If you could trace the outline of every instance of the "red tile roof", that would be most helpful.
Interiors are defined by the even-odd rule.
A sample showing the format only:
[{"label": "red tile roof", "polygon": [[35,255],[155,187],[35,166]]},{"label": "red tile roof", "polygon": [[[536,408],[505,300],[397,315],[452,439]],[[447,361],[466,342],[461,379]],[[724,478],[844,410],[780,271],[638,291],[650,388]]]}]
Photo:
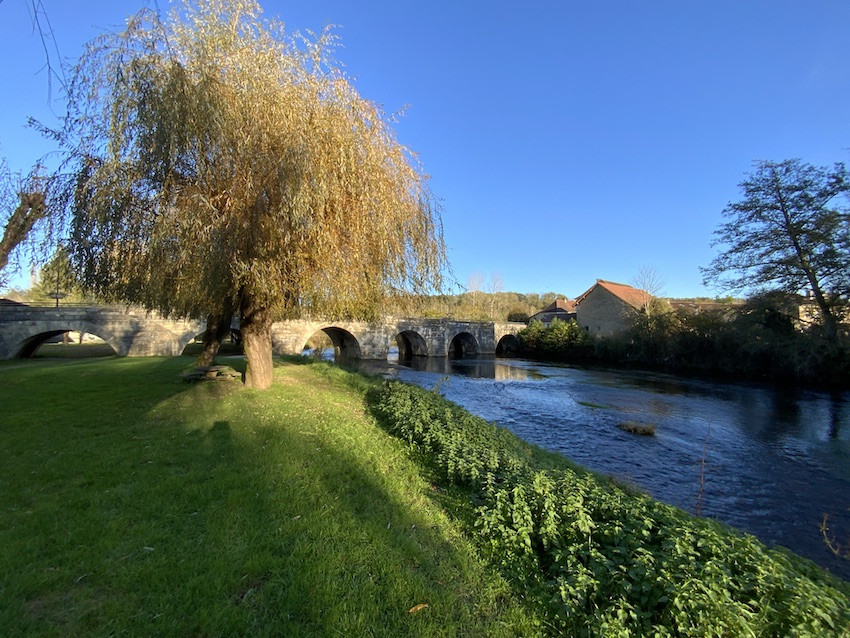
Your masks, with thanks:
[{"label": "red tile roof", "polygon": [[552,312],[557,310],[561,310],[568,313],[574,313],[576,310],[576,301],[567,299],[556,299],[555,301],[540,311],[538,312]]},{"label": "red tile roof", "polygon": [[588,290],[577,298],[575,303],[580,304],[583,299],[593,290],[598,286],[606,290],[620,299],[627,304],[638,310],[644,307],[644,305],[652,299],[652,295],[643,290],[637,289],[629,285],[597,279],[597,282]]}]

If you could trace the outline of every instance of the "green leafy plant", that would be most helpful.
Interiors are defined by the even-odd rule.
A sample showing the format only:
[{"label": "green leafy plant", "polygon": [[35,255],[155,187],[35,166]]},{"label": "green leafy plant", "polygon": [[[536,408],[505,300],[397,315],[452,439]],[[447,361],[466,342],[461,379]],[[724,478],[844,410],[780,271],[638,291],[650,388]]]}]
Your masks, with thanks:
[{"label": "green leafy plant", "polygon": [[413,454],[452,487],[466,491],[477,506],[472,527],[475,538],[490,560],[546,614],[553,633],[577,636],[731,636],[839,635],[850,631],[850,587],[807,561],[782,550],[768,549],[759,541],[716,522],[695,517],[640,494],[627,493],[606,480],[564,463],[542,462],[540,452],[503,429],[474,416],[432,392],[392,380],[367,395],[372,412],[384,428],[407,442]]}]

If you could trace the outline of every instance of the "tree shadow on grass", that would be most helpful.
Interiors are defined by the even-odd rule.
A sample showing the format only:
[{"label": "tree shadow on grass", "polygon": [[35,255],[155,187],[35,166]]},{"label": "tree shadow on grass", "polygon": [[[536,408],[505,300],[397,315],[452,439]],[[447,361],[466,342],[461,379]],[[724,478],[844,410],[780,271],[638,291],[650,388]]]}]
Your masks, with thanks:
[{"label": "tree shadow on grass", "polygon": [[[11,597],[0,618],[21,632],[100,633],[128,631],[154,635],[332,635],[496,635],[508,633],[517,612],[504,587],[477,564],[425,496],[408,484],[415,481],[400,446],[378,431],[372,434],[381,450],[364,458],[372,440],[343,443],[356,432],[334,429],[337,417],[318,405],[311,426],[296,420],[296,415],[313,410],[308,400],[284,394],[236,393],[231,397],[219,384],[161,384],[155,408],[150,389],[123,421],[95,417],[88,437],[75,437],[69,425],[33,432],[43,454],[32,455],[19,470],[30,474],[44,457],[60,456],[49,477],[28,476],[37,483],[15,513],[0,515],[0,531],[16,528],[4,538],[21,551],[3,553],[3,589]],[[101,409],[116,411],[132,396],[140,375],[129,368],[107,374],[118,387]],[[292,411],[268,415],[272,406],[292,400],[297,404]],[[145,370],[152,376],[172,368],[151,363]],[[421,603],[429,606],[413,613],[408,611]]]}]

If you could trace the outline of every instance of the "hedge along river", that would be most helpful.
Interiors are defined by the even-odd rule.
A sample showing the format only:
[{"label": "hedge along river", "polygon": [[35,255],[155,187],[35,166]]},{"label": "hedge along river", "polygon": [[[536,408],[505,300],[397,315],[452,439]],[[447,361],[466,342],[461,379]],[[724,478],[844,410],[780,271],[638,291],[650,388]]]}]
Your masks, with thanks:
[{"label": "hedge along river", "polygon": [[[364,363],[361,367],[438,391],[470,411],[507,428],[525,440],[563,454],[579,464],[646,491],[654,497],[693,513],[717,519],[754,535],[770,546],[783,545],[850,581],[850,559],[836,557],[825,544],[821,528],[825,513],[829,517],[828,526],[842,545],[850,542],[850,393],[834,394],[709,381],[645,372],[585,369],[513,359],[459,359],[416,358],[404,362]],[[656,426],[654,437],[624,432],[619,426],[624,421]]]}]

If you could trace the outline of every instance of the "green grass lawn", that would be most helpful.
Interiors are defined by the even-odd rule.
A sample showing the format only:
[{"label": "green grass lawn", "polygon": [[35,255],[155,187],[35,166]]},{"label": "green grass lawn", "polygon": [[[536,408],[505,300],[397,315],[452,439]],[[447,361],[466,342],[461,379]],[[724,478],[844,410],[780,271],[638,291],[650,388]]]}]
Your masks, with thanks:
[{"label": "green grass lawn", "polygon": [[116,356],[116,354],[112,347],[105,343],[51,343],[43,344],[39,347],[34,356],[36,358],[94,358]]},{"label": "green grass lawn", "polygon": [[381,430],[364,411],[362,379],[324,365],[279,364],[274,386],[264,393],[243,389],[237,382],[181,383],[177,375],[192,359],[165,358],[0,362],[0,602],[0,635],[120,635],[174,636],[263,635],[300,636],[471,636],[536,635],[539,619],[491,568],[487,567],[434,500],[435,491],[409,457],[402,443]]}]

